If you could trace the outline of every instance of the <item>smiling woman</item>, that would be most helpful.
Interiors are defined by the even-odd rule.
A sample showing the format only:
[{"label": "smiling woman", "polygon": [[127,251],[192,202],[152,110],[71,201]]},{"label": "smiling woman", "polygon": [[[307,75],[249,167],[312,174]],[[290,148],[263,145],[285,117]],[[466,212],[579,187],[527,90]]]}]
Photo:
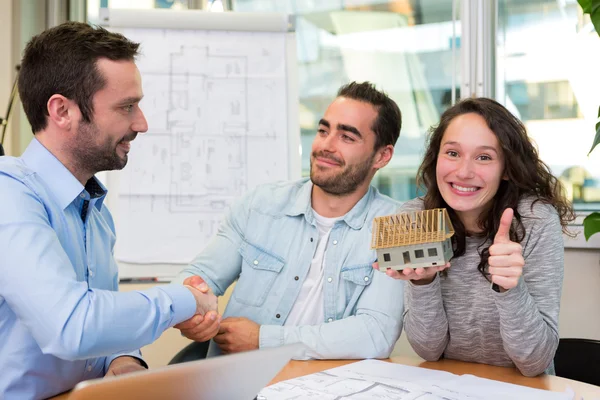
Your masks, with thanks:
[{"label": "smiling woman", "polygon": [[431,133],[424,159],[419,169],[418,179],[427,191],[425,196],[405,203],[400,212],[446,207],[455,230],[451,266],[412,269],[406,268],[400,272],[388,270],[387,274],[398,279],[409,280],[407,302],[404,324],[409,342],[419,355],[428,360],[447,358],[504,366],[516,366],[524,375],[531,376],[554,371],[552,362],[558,343],[558,318],[564,263],[562,232],[573,218],[571,206],[564,198],[561,185],[538,156],[522,123],[500,104],[488,98],[465,99],[442,114],[440,123]]}]

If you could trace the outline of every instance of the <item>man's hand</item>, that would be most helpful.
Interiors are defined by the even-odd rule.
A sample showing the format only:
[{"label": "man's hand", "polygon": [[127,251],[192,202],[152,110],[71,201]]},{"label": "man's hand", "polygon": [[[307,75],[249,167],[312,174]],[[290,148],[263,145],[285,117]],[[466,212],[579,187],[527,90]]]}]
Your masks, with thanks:
[{"label": "man's hand", "polygon": [[509,234],[514,212],[511,208],[507,208],[503,213],[500,221],[500,225],[496,234],[492,245],[489,249],[489,255],[488,263],[489,267],[488,272],[490,273],[492,282],[500,286],[500,291],[503,292],[508,290],[517,286],[519,279],[522,274],[525,263],[522,253],[522,246],[518,243],[511,241]]},{"label": "man's hand", "polygon": [[205,315],[196,315],[189,319],[174,326],[175,328],[180,330],[183,335],[189,339],[199,342],[204,342],[214,337],[218,333],[221,321],[221,317],[216,311],[210,311]]},{"label": "man's hand", "polygon": [[[196,314],[191,318],[174,326],[175,328],[180,330],[184,336],[192,340],[199,342],[207,341],[215,336],[219,329],[221,318],[217,311],[217,299],[208,286],[199,276],[193,276],[185,279],[183,283],[190,289],[196,298],[198,304]],[[197,291],[201,291],[201,295],[198,295]]]},{"label": "man's hand", "polygon": [[[387,275],[395,279],[404,280],[409,280],[413,282],[413,284],[420,285],[425,285],[431,283],[434,279],[437,273],[450,267],[450,262],[442,266],[438,266],[423,268],[405,268],[399,271],[391,269],[385,271]],[[376,262],[372,265],[374,269],[379,270],[378,262]]]},{"label": "man's hand", "polygon": [[214,340],[225,354],[235,353],[245,351],[259,349],[259,341],[260,325],[246,318],[230,317],[223,320],[218,334],[214,338]]},{"label": "man's hand", "polygon": [[136,358],[128,356],[121,356],[114,359],[111,363],[105,377],[117,376],[123,374],[139,371],[146,371],[145,367],[141,365],[140,361]]},{"label": "man's hand", "polygon": [[185,279],[183,283],[192,293],[196,299],[197,305],[196,314],[204,316],[210,311],[217,312],[217,298],[200,276],[192,276]]}]

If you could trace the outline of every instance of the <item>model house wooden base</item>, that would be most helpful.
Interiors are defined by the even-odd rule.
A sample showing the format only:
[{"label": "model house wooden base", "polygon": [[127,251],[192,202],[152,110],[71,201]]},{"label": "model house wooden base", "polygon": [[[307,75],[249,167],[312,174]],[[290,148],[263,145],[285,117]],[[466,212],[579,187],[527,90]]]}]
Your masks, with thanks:
[{"label": "model house wooden base", "polygon": [[379,270],[384,272],[389,268],[396,270],[401,270],[408,267],[413,268],[437,266],[445,265],[453,256],[451,240],[454,230],[446,209],[432,209],[378,217],[374,219],[372,235],[372,249],[376,249],[379,265]]}]

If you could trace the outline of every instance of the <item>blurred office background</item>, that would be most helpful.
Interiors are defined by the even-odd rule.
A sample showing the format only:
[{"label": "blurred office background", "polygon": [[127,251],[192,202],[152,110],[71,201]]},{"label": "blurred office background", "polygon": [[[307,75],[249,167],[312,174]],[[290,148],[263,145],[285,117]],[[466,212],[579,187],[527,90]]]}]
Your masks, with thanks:
[{"label": "blurred office background", "polygon": [[[297,52],[303,175],[308,175],[310,147],[319,119],[341,85],[352,80],[370,80],[385,90],[400,106],[403,113],[403,128],[392,163],[377,174],[374,184],[383,192],[401,201],[414,197],[417,193],[415,174],[422,156],[427,132],[453,100],[472,95],[464,92],[465,70],[473,71],[475,59],[461,59],[461,48],[468,37],[461,32],[470,32],[482,17],[474,11],[464,16],[465,2],[478,3],[473,0],[127,0],[23,0],[2,5],[7,12],[0,19],[12,16],[13,47],[0,66],[0,113],[4,112],[8,86],[14,73],[12,67],[29,37],[61,19],[84,20],[98,24],[100,8],[162,8],[254,12],[276,11],[289,13],[296,17]],[[600,79],[594,67],[600,64],[600,39],[575,0],[488,0],[480,3],[493,6],[486,18],[494,21],[489,28],[493,36],[470,33],[469,41],[479,41],[480,51],[477,57],[492,65],[493,87],[483,93],[503,103],[525,123],[544,160],[564,183],[572,200],[579,210],[600,209],[600,151],[587,156],[592,140],[598,110]],[[5,145],[9,154],[21,154],[31,137],[25,116],[18,109]]]},{"label": "blurred office background", "polygon": [[[463,25],[476,25],[478,15],[472,14],[466,18],[460,12],[465,8],[460,0],[211,0],[88,0],[86,4],[88,21],[97,22],[99,7],[122,8],[200,8],[217,12],[224,10],[250,12],[278,11],[296,15],[296,21],[302,155],[302,172],[308,175],[310,147],[319,119],[341,85],[352,80],[369,80],[385,90],[399,104],[403,114],[403,128],[392,163],[378,173],[374,183],[381,191],[399,200],[408,200],[417,194],[415,176],[423,151],[427,132],[453,100],[452,89],[457,98],[468,97],[471,93],[460,93],[464,61],[460,54]],[[543,160],[550,165],[554,174],[561,178],[578,210],[600,208],[600,151],[586,157],[592,142],[599,101],[600,78],[593,67],[600,64],[600,40],[588,18],[583,16],[576,0],[488,0],[489,5],[495,3],[495,38],[482,46],[497,48],[493,63],[494,89],[484,94],[494,97],[506,106],[526,124],[530,135],[537,142]],[[487,41],[483,34],[478,40]]]}]

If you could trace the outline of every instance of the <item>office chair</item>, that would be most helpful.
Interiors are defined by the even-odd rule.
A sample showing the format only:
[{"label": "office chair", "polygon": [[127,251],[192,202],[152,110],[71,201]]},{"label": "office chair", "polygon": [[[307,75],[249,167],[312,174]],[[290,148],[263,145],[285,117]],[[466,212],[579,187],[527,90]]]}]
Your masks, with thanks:
[{"label": "office chair", "polygon": [[561,338],[554,359],[555,368],[557,376],[575,380],[586,383],[600,386],[600,341],[588,339],[566,338]]},{"label": "office chair", "polygon": [[203,342],[194,342],[188,345],[177,353],[172,359],[169,363],[169,365],[187,362],[194,361],[206,358],[210,341],[211,340]]}]

